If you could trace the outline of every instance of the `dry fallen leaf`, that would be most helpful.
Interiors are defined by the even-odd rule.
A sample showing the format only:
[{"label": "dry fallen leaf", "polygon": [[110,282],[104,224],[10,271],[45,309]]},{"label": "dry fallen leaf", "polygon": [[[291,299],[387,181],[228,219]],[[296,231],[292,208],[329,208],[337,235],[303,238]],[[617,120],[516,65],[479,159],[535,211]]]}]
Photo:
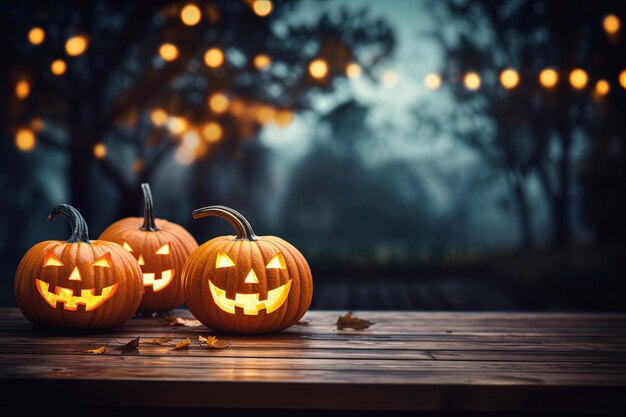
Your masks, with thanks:
[{"label": "dry fallen leaf", "polygon": [[198,339],[201,345],[207,348],[214,349],[225,349],[231,345],[231,341],[223,341],[214,336],[207,336],[206,338],[200,335],[199,334]]},{"label": "dry fallen leaf", "polygon": [[294,325],[303,326],[308,326],[310,324],[311,320],[312,319],[304,319],[299,321]]},{"label": "dry fallen leaf", "polygon": [[339,317],[336,323],[338,330],[342,330],[348,328],[357,330],[361,330],[369,328],[374,323],[367,320],[361,319],[355,316],[352,316],[352,312],[349,312],[343,316]]},{"label": "dry fallen leaf", "polygon": [[202,323],[200,321],[193,319],[186,319],[179,317],[169,317],[168,320],[170,325],[173,326],[178,326],[195,327],[202,326]]},{"label": "dry fallen leaf", "polygon": [[145,341],[139,342],[142,344],[157,345],[161,345],[168,344],[172,339],[172,337],[161,337],[159,338],[147,341]]},{"label": "dry fallen leaf", "polygon": [[[120,349],[125,350],[136,349],[139,347],[140,341],[140,336],[139,336],[136,338],[131,340],[122,346]],[[120,342],[115,339],[114,339],[117,343],[121,344]]]},{"label": "dry fallen leaf", "polygon": [[99,347],[94,349],[90,349],[85,352],[89,353],[99,355],[106,353],[106,346],[101,346]]},{"label": "dry fallen leaf", "polygon": [[188,348],[191,342],[190,338],[188,337],[182,341],[177,343],[174,345],[174,349],[178,350],[179,349],[183,349]]}]

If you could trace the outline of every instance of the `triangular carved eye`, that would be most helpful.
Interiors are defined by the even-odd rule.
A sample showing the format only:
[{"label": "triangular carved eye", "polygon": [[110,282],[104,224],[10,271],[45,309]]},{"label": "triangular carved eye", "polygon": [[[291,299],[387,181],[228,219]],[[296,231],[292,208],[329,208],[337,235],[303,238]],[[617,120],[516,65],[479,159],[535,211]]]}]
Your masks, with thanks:
[{"label": "triangular carved eye", "polygon": [[281,252],[279,252],[270,260],[266,266],[266,269],[286,269],[286,266],[284,258]]},{"label": "triangular carved eye", "polygon": [[156,251],[156,254],[163,255],[169,255],[170,253],[170,243],[166,243]]},{"label": "triangular carved eye", "polygon": [[56,257],[52,252],[49,252],[46,256],[44,260],[43,267],[52,266],[64,266],[63,262]]},{"label": "triangular carved eye", "polygon": [[92,266],[109,267],[111,267],[111,256],[109,251],[92,263]]},{"label": "triangular carved eye", "polygon": [[122,240],[122,244],[123,248],[129,252],[133,252],[133,249],[126,241]]},{"label": "triangular carved eye", "polygon": [[216,260],[216,268],[222,268],[235,266],[235,264],[224,252],[220,251],[219,250]]}]

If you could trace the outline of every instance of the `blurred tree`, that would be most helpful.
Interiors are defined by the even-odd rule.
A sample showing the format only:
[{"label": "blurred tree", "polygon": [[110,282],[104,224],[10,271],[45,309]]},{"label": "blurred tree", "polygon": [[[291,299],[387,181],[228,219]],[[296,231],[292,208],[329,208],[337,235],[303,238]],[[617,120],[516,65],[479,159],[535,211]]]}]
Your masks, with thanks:
[{"label": "blurred tree", "polygon": [[[532,208],[526,194],[530,179],[538,179],[551,212],[552,242],[555,246],[571,242],[572,210],[576,207],[574,195],[582,154],[593,148],[595,165],[587,163],[586,170],[600,169],[611,157],[598,142],[615,142],[621,163],[606,179],[607,190],[601,191],[594,187],[586,187],[585,200],[593,206],[599,192],[607,192],[606,198],[624,201],[623,192],[614,195],[616,189],[608,183],[624,184],[624,129],[617,115],[623,113],[625,96],[618,82],[619,73],[626,68],[626,54],[622,28],[613,33],[602,27],[606,15],[626,16],[626,4],[622,2],[572,1],[460,1],[432,1],[432,9],[437,18],[436,38],[444,52],[444,79],[457,104],[450,113],[435,115],[433,119],[441,131],[456,136],[484,156],[485,161],[505,175],[516,205],[524,246],[533,245],[532,222]],[[597,207],[588,211],[593,218],[602,210]],[[622,215],[612,217],[612,222],[624,223]],[[604,91],[607,84],[611,92]]]},{"label": "blurred tree", "polygon": [[68,178],[70,201],[86,213],[100,191],[94,188],[94,174],[107,179],[115,188],[121,202],[119,215],[136,215],[140,197],[139,183],[150,180],[164,158],[173,150],[175,159],[182,165],[199,164],[197,183],[205,179],[211,159],[231,157],[239,153],[241,143],[255,136],[265,123],[289,124],[295,113],[307,108],[309,91],[332,92],[335,78],[345,77],[347,66],[353,62],[363,66],[365,75],[393,51],[393,33],[381,20],[370,18],[365,11],[327,14],[310,23],[291,24],[288,17],[300,5],[296,2],[259,0],[179,2],[156,0],[125,2],[89,1],[12,3],[1,16],[0,30],[8,47],[5,55],[5,88],[9,90],[5,124],[12,130],[19,150],[28,151],[36,144],[44,151],[59,151],[68,155]]}]

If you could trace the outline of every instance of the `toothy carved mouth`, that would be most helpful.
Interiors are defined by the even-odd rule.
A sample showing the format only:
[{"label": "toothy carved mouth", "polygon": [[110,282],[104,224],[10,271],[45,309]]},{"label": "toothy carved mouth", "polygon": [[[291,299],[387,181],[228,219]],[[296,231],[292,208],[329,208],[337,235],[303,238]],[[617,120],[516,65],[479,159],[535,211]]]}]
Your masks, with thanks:
[{"label": "toothy carved mouth", "polygon": [[162,271],[160,279],[155,279],[155,273],[143,273],[143,280],[144,286],[152,286],[154,292],[160,291],[170,284],[174,276],[175,270],[171,268],[170,270]]},{"label": "toothy carved mouth", "polygon": [[235,307],[239,307],[243,309],[244,315],[258,315],[260,310],[266,309],[266,314],[272,313],[282,306],[286,299],[289,293],[292,281],[291,279],[285,284],[273,290],[268,291],[266,300],[259,301],[259,293],[248,294],[236,293],[235,300],[227,298],[225,290],[221,289],[214,285],[209,279],[209,285],[211,294],[216,305],[224,311],[231,314],[235,314]]},{"label": "toothy carved mouth", "polygon": [[118,286],[118,282],[102,289],[101,295],[95,295],[96,289],[82,289],[80,296],[73,296],[74,290],[64,287],[56,286],[54,293],[48,291],[50,284],[35,278],[37,288],[39,292],[44,299],[51,307],[56,308],[57,302],[62,302],[64,305],[64,310],[76,311],[79,304],[85,305],[85,311],[91,311],[100,306],[114,295]]}]

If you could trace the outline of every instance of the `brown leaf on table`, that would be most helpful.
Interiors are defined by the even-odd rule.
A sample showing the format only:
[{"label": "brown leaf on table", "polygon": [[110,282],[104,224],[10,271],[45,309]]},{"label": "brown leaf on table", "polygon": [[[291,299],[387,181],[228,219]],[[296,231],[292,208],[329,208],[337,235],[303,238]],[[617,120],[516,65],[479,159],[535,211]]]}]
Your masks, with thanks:
[{"label": "brown leaf on table", "polygon": [[87,350],[86,352],[89,353],[97,355],[100,355],[106,353],[106,345],[105,347],[104,345],[97,348]]},{"label": "brown leaf on table", "polygon": [[304,319],[299,321],[294,325],[303,326],[308,326],[310,324],[311,320],[312,319]]},{"label": "brown leaf on table", "polygon": [[140,342],[141,344],[156,345],[161,345],[168,344],[172,339],[172,337],[161,337],[156,339],[145,341]]},{"label": "brown leaf on table", "polygon": [[374,323],[367,320],[361,319],[355,316],[352,316],[352,312],[349,312],[343,316],[339,317],[336,323],[338,331],[349,328],[356,330],[361,330],[369,328]]},{"label": "brown leaf on table", "polygon": [[[140,335],[136,338],[131,340],[122,346],[120,349],[125,350],[136,349],[139,347],[140,341]],[[115,339],[114,339],[118,344],[123,344]]]},{"label": "brown leaf on table", "polygon": [[214,349],[224,349],[230,346],[232,342],[228,341],[219,340],[216,336],[210,336],[204,337],[199,334],[198,339],[201,345],[207,348]]},{"label": "brown leaf on table", "polygon": [[174,347],[175,350],[183,349],[188,348],[191,342],[190,338],[188,337],[182,341],[175,344]]},{"label": "brown leaf on table", "polygon": [[193,319],[186,319],[179,317],[169,317],[168,320],[170,325],[173,326],[198,327],[203,325],[200,321]]}]

